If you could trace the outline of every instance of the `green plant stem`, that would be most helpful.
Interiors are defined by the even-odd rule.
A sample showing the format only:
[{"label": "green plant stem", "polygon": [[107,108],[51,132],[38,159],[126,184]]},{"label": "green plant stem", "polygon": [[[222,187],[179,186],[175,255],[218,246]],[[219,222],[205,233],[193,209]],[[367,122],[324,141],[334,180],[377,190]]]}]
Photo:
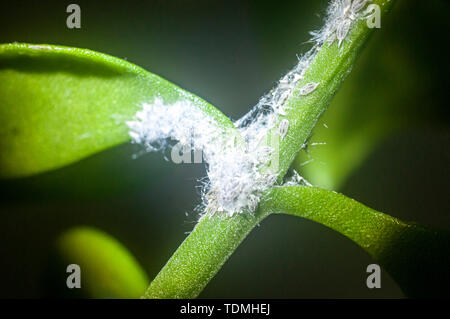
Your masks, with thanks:
[{"label": "green plant stem", "polygon": [[180,298],[195,298],[203,289],[219,270],[228,258],[251,230],[268,215],[262,212],[258,212],[253,215],[249,214],[242,214],[231,217],[227,217],[221,214],[216,214],[212,216],[204,216],[191,233],[180,246],[157,276],[151,283],[143,298],[161,298],[165,299]]},{"label": "green plant stem", "polygon": [[341,194],[335,192],[313,187],[297,186],[287,186],[271,189],[264,202],[261,203],[260,209],[267,213],[279,214],[280,213],[302,217],[322,224],[342,234],[357,243],[376,259],[380,258],[389,242],[400,233],[412,226],[395,218],[372,209],[360,203]]},{"label": "green plant stem", "polygon": [[449,295],[450,276],[448,271],[450,267],[450,231],[436,229],[402,221],[380,212],[374,210],[354,200],[334,192],[312,187],[294,186],[287,187],[273,188],[267,196],[265,201],[261,203],[260,208],[262,214],[281,213],[302,217],[322,224],[344,235],[359,245],[377,261],[395,280],[408,297],[440,297]]},{"label": "green plant stem", "polygon": [[[143,297],[148,298],[193,298],[197,296],[225,262],[250,231],[265,215],[257,212],[255,217],[239,215],[232,217],[213,216],[212,218],[203,218],[177,250],[154,280]],[[308,68],[303,79],[298,83],[297,89],[310,82],[320,83],[319,87],[310,95],[300,97],[294,93],[287,101],[288,111],[285,117],[290,123],[288,133],[280,145],[279,181],[283,178],[297,154],[307,140],[320,116],[326,109],[335,93],[351,70],[352,66],[366,41],[373,30],[368,28],[365,20],[359,20],[355,24],[341,47],[335,43],[331,45],[325,45],[320,49]],[[388,0],[377,0],[372,2],[381,6],[383,17],[394,1]]]},{"label": "green plant stem", "polygon": [[[279,176],[279,181],[281,181],[300,150],[303,148],[313,129],[322,113],[325,112],[335,94],[350,72],[357,58],[374,29],[368,28],[367,23],[365,19],[361,19],[355,22],[349,34],[340,47],[335,42],[330,45],[326,43],[319,50],[309,66],[307,68],[303,78],[296,85],[296,89],[287,101],[287,115],[279,117],[281,121],[282,118],[289,120],[289,129],[287,135],[280,143]],[[391,7],[395,0],[375,0],[370,3],[380,6],[382,18]],[[306,96],[302,96],[298,94],[298,90],[307,84],[312,82],[319,84],[316,90]],[[277,128],[274,128],[270,134],[276,133]]]}]

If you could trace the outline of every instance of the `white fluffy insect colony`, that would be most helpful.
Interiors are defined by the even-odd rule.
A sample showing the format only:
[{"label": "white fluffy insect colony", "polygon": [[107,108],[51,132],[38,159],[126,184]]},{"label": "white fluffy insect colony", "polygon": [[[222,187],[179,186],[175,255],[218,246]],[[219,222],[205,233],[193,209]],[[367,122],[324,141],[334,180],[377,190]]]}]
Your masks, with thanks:
[{"label": "white fluffy insect colony", "polygon": [[313,34],[316,40],[323,43],[327,42],[331,44],[337,40],[340,47],[349,32],[353,22],[363,16],[361,12],[371,0],[338,0],[336,1],[332,1],[328,9],[326,24],[319,32]]},{"label": "white fluffy insect colony", "polygon": [[[169,137],[195,150],[202,150],[204,159],[207,163],[207,174],[209,181],[205,184],[203,192],[203,216],[225,211],[229,215],[246,212],[253,212],[257,208],[262,192],[275,184],[278,176],[277,172],[261,169],[267,167],[277,150],[273,147],[262,142],[274,128],[282,141],[289,129],[288,110],[286,103],[293,94],[318,50],[325,43],[332,43],[337,39],[340,46],[351,29],[352,23],[358,18],[358,14],[369,1],[365,0],[333,0],[329,6],[325,25],[320,31],[313,33],[314,47],[298,60],[298,64],[280,80],[275,88],[261,98],[253,109],[234,124],[244,142],[238,142],[217,125],[212,119],[187,99],[167,104],[160,98],[144,103],[141,111],[137,112],[134,120],[126,123],[130,129],[130,135],[135,143],[144,144],[148,151],[156,151],[167,147]],[[297,95],[304,96],[312,93],[321,83],[311,82],[303,85]],[[295,181],[303,181],[302,177],[296,176]]]}]

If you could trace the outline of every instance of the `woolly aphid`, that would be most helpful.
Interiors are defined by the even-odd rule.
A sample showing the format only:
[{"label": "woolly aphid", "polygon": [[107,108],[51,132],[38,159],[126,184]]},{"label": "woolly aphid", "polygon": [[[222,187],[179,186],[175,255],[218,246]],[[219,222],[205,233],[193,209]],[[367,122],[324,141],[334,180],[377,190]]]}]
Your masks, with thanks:
[{"label": "woolly aphid", "polygon": [[[297,85],[303,80],[305,72],[322,45],[330,45],[337,41],[337,45],[341,46],[351,29],[353,23],[360,17],[360,13],[370,0],[334,0],[329,5],[326,16],[325,24],[321,30],[312,33],[313,48],[300,57],[296,66],[282,78],[272,90],[261,98],[254,108],[234,124],[244,143],[237,143],[235,137],[230,141],[224,131],[213,120],[190,101],[181,99],[174,103],[166,103],[159,97],[142,105],[142,110],[138,111],[133,121],[127,122],[133,142],[143,144],[148,151],[157,151],[169,147],[167,139],[174,139],[194,150],[201,150],[207,165],[207,173],[208,181],[204,183],[202,194],[202,216],[223,212],[229,215],[256,211],[262,192],[273,186],[277,180],[279,173],[264,169],[277,153],[277,149],[263,142],[269,131],[275,128],[282,140],[289,131],[289,121],[284,117],[290,112],[286,102],[295,94],[300,97],[310,95],[321,84],[314,82],[306,83],[298,90]],[[296,171],[287,184],[301,184],[310,185]]]}]

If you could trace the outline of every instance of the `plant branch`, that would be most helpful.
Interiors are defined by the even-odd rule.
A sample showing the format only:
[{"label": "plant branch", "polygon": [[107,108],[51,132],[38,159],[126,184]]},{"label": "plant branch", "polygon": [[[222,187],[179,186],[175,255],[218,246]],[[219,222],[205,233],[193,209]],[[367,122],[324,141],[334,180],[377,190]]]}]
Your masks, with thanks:
[{"label": "plant branch", "polygon": [[[357,58],[374,29],[369,28],[365,19],[360,19],[354,23],[350,33],[342,44],[342,46],[338,46],[335,41],[331,46],[326,43],[322,45],[306,70],[304,76],[296,85],[296,92],[309,83],[318,83],[317,88],[311,93],[305,96],[293,93],[287,101],[287,114],[279,118],[288,120],[290,129],[285,137],[280,144],[280,171],[279,180],[281,180],[294,160],[298,153],[304,146],[319,118],[326,110],[335,94],[350,72]],[[394,0],[377,0],[370,3],[377,5],[381,8],[381,16],[383,18],[394,2]]]},{"label": "plant branch", "polygon": [[11,43],[0,45],[0,178],[14,178],[32,175],[67,165],[107,148],[130,140],[129,129],[125,122],[131,120],[143,103],[160,96],[168,103],[173,103],[179,100],[188,100],[221,128],[227,136],[236,136],[236,131],[232,122],[223,113],[207,102],[160,77],[124,60],[91,50],[44,44]]},{"label": "plant branch", "polygon": [[[241,214],[232,217],[216,216],[202,218],[193,231],[184,241],[153,281],[145,294],[143,298],[193,298],[197,296],[255,225],[268,215],[258,212],[254,216]],[[298,152],[307,140],[320,116],[326,109],[335,93],[350,71],[364,44],[373,30],[367,27],[365,20],[358,20],[355,24],[341,47],[334,43],[330,45],[326,44],[321,47],[307,68],[303,78],[297,84],[297,90],[311,82],[319,83],[317,89],[306,97],[293,94],[287,100],[287,114],[279,119],[287,119],[290,123],[288,133],[280,145],[280,152],[279,181],[281,181]],[[382,16],[387,12],[393,2],[389,0],[375,0],[373,4],[378,4],[382,9]],[[268,134],[277,134],[275,128]]]},{"label": "plant branch", "polygon": [[360,246],[385,268],[409,297],[440,297],[450,295],[447,288],[450,283],[450,276],[448,272],[450,268],[450,232],[401,221],[388,215],[374,210],[356,201],[335,192],[312,187],[294,186],[272,188],[259,208],[262,214],[280,213],[302,217],[322,224],[344,235]]},{"label": "plant branch", "polygon": [[157,276],[151,283],[143,298],[160,298],[164,299],[183,298],[195,298],[203,289],[219,270],[225,262],[251,230],[268,215],[259,211],[254,214],[240,214],[230,217],[225,215],[217,214],[211,216],[205,215],[190,234],[180,246]]}]

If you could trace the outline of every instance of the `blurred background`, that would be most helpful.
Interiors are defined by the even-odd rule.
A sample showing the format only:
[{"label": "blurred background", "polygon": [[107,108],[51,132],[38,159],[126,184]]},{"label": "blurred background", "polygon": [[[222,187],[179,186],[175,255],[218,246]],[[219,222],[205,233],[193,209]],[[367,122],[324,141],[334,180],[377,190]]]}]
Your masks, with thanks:
[{"label": "blurred background", "polygon": [[[449,3],[441,0],[419,1],[399,0],[391,15],[382,20],[382,28],[376,32],[310,140],[327,145],[312,146],[300,155],[295,166],[313,184],[338,191],[371,207],[401,219],[450,229],[449,173],[450,135],[448,101],[448,82],[449,66],[445,35],[450,32]],[[296,56],[309,49],[309,31],[320,28],[328,1],[212,1],[200,0],[168,1],[77,1],[81,8],[81,29],[67,29],[66,24],[68,1],[18,1],[1,1],[0,8],[0,42],[48,43],[87,48],[123,58],[165,78],[210,102],[234,120],[246,113],[296,62]],[[199,202],[198,179],[206,175],[203,165],[176,165],[166,161],[160,153],[144,154],[132,159],[143,150],[135,145],[125,144],[93,156],[68,167],[29,178],[0,182],[0,298],[58,297],[62,294],[50,272],[65,272],[65,267],[52,265],[56,238],[74,226],[87,225],[103,230],[123,243],[142,265],[150,278],[154,277],[194,226],[197,218],[194,208]],[[324,226],[303,219],[287,216],[271,216],[252,232],[199,297],[206,298],[403,298],[403,293],[386,272],[382,272],[382,289],[369,290],[366,285],[366,267],[375,261],[354,243]]]}]

